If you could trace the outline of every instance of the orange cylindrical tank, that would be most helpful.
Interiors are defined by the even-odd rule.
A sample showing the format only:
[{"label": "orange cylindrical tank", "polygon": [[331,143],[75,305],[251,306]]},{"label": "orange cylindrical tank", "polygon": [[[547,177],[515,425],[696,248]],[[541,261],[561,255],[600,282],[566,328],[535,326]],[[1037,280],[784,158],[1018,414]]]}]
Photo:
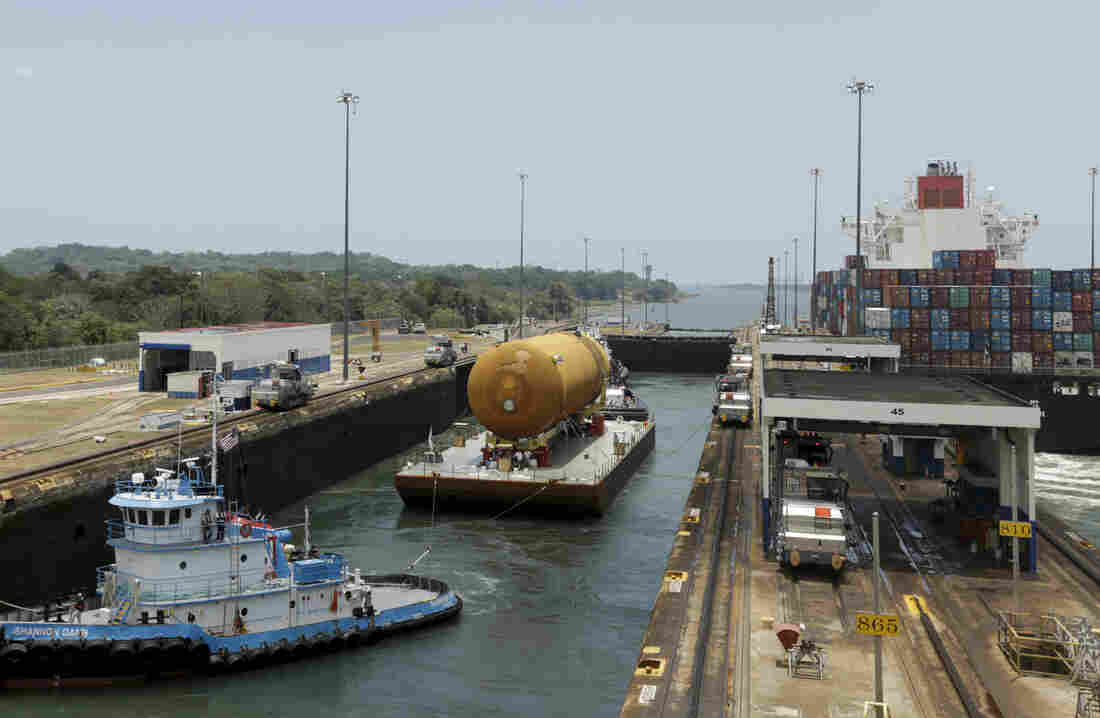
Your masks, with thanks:
[{"label": "orange cylindrical tank", "polygon": [[501,438],[531,437],[539,434],[570,415],[580,411],[599,397],[609,370],[609,358],[602,346],[590,337],[564,333],[558,333],[504,343],[479,356],[468,380],[468,398],[471,409],[480,423]]}]

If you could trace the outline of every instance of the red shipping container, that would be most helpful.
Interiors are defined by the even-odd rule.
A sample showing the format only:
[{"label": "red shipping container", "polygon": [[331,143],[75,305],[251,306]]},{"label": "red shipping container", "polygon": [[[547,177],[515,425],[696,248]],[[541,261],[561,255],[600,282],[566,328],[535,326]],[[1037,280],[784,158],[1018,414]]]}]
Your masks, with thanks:
[{"label": "red shipping container", "polygon": [[955,272],[955,285],[969,286],[975,284],[975,272],[973,268],[961,268]]},{"label": "red shipping container", "polygon": [[959,262],[960,268],[967,268],[974,269],[977,265],[977,257],[976,250],[961,250],[959,253]]},{"label": "red shipping container", "polygon": [[974,280],[974,284],[984,286],[988,286],[992,285],[993,268],[980,268],[975,271]]},{"label": "red shipping container", "polygon": [[1052,333],[1046,332],[1032,332],[1032,344],[1031,351],[1034,353],[1053,353],[1053,337]]},{"label": "red shipping container", "polygon": [[924,308],[914,308],[910,310],[910,325],[911,329],[930,329],[930,309]]},{"label": "red shipping container", "polygon": [[890,286],[884,290],[884,298],[889,296],[889,301],[888,306],[902,308],[909,307],[910,299],[910,288],[906,286]]},{"label": "red shipping container", "polygon": [[1010,352],[995,352],[991,354],[991,366],[995,368],[1000,368],[1004,369],[1011,368],[1011,362],[1012,356]]},{"label": "red shipping container", "polygon": [[967,351],[950,351],[951,359],[951,366],[964,367],[970,367],[970,358],[971,352]]},{"label": "red shipping container", "polygon": [[932,287],[930,292],[931,296],[931,302],[932,308],[950,308],[950,296],[948,287]]},{"label": "red shipping container", "polygon": [[984,250],[976,250],[976,266],[980,268],[986,268],[991,269],[995,267],[995,251],[990,249],[986,249]]},{"label": "red shipping container", "polygon": [[991,314],[989,308],[975,308],[973,307],[969,310],[970,314],[970,328],[974,330],[990,329],[990,318]]},{"label": "red shipping container", "polygon": [[989,368],[991,364],[991,355],[984,352],[970,352],[970,366],[976,368]]},{"label": "red shipping container", "polygon": [[891,332],[891,340],[900,345],[902,351],[905,352],[909,350],[912,345],[911,331],[907,329],[893,329]]},{"label": "red shipping container", "polygon": [[1091,312],[1073,312],[1073,329],[1074,333],[1091,333],[1093,330],[1093,316]]},{"label": "red shipping container", "polygon": [[940,286],[946,286],[954,284],[955,280],[955,271],[952,269],[933,269],[933,280],[935,285]]},{"label": "red shipping container", "polygon": [[1091,293],[1087,291],[1075,291],[1072,295],[1072,312],[1092,312],[1092,300]]},{"label": "red shipping container", "polygon": [[899,277],[899,270],[882,270],[882,287],[895,286],[900,284]]},{"label": "red shipping container", "polygon": [[934,270],[930,269],[917,269],[917,279],[918,285],[925,286],[932,286],[934,282]]},{"label": "red shipping container", "polygon": [[1033,363],[1033,369],[1046,369],[1053,368],[1054,364],[1054,357],[1053,353],[1043,354],[1037,354],[1033,353],[1032,357]]},{"label": "red shipping container", "polygon": [[1013,309],[1030,309],[1032,302],[1032,291],[1031,287],[1011,287],[1011,305]]},{"label": "red shipping container", "polygon": [[1030,286],[1032,283],[1031,269],[1017,269],[1013,271],[1013,284],[1019,286]]},{"label": "red shipping container", "polygon": [[929,352],[931,349],[931,331],[928,329],[913,329],[911,332],[911,347],[913,352]]},{"label": "red shipping container", "polygon": [[868,289],[881,288],[881,277],[880,270],[870,269],[864,269],[862,275],[863,288]]},{"label": "red shipping container", "polygon": [[1100,289],[1100,269],[1092,269],[1091,284],[1092,288],[1096,289]]},{"label": "red shipping container", "polygon": [[951,309],[951,329],[958,329],[962,330],[970,328],[970,310],[967,308],[960,308],[956,309]]},{"label": "red shipping container", "polygon": [[949,366],[950,362],[951,352],[947,351],[935,351],[930,353],[931,355],[931,365],[939,367]]},{"label": "red shipping container", "polygon": [[1030,331],[1032,326],[1032,313],[1030,309],[1019,309],[1013,308],[1010,315],[1011,325],[1012,332],[1023,331]]},{"label": "red shipping container", "polygon": [[1030,352],[1033,350],[1032,343],[1032,332],[1014,332],[1011,336],[1012,352]]},{"label": "red shipping container", "polygon": [[970,304],[971,308],[975,307],[984,308],[990,307],[990,292],[988,287],[976,286],[972,286],[970,292]]}]

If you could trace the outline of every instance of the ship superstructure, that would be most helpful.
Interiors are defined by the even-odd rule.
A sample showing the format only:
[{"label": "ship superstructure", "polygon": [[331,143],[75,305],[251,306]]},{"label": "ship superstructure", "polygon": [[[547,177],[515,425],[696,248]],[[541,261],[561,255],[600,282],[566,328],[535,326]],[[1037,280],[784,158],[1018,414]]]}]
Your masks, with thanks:
[{"label": "ship superstructure", "polygon": [[[964,176],[960,174],[956,162],[938,159],[927,161],[924,175],[906,178],[901,206],[874,203],[870,216],[861,218],[861,243],[867,267],[885,269],[932,267],[932,252],[942,250],[994,250],[998,268],[1021,268],[1026,247],[1040,224],[1038,214],[1029,210],[1017,215],[1007,214],[993,186],[979,192],[974,168],[970,168]],[[841,219],[842,228],[855,240],[856,234],[855,217],[846,216]]]}]

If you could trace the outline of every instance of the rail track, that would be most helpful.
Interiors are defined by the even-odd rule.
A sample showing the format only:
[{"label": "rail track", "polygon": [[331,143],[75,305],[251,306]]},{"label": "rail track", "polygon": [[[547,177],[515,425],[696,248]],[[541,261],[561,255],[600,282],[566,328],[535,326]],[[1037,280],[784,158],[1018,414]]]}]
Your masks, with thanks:
[{"label": "rail track", "polygon": [[[93,463],[139,450],[175,444],[181,438],[191,438],[208,434],[210,426],[198,426],[185,429],[177,434],[162,435],[116,447],[0,477],[0,486],[8,485],[34,476],[77,466],[87,463]],[[416,369],[402,372],[326,391],[313,399],[307,406],[315,406],[349,394],[386,383],[435,370],[426,366]],[[228,427],[255,419],[267,413],[259,409],[255,409],[233,416],[229,416],[218,422],[223,426]],[[459,360],[452,366],[457,367],[472,364],[476,358],[470,357]]]}]

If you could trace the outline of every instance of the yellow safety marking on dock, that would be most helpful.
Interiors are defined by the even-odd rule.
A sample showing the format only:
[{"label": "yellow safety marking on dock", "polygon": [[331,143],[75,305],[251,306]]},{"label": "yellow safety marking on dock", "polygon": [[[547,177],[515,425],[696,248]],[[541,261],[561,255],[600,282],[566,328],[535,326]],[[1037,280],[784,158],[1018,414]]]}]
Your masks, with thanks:
[{"label": "yellow safety marking on dock", "polygon": [[14,496],[10,490],[0,490],[0,501],[6,502],[14,499]]},{"label": "yellow safety marking on dock", "polygon": [[700,508],[691,508],[685,516],[684,515],[683,521],[687,523],[699,523],[700,520],[701,510]]},{"label": "yellow safety marking on dock", "polygon": [[659,646],[644,646],[642,650],[643,654],[658,654],[661,650]]},{"label": "yellow safety marking on dock", "polygon": [[706,471],[700,471],[696,476],[696,482],[700,484],[706,484],[711,481],[710,472]]},{"label": "yellow safety marking on dock", "polygon": [[646,658],[638,662],[635,672],[635,676],[652,677],[659,677],[663,675],[665,668],[666,660],[662,658]]},{"label": "yellow safety marking on dock", "polygon": [[688,575],[687,571],[666,571],[664,578],[664,583],[667,584],[667,591],[670,593],[682,593],[683,586],[687,579]]},{"label": "yellow safety marking on dock", "polygon": [[757,444],[745,444],[744,443],[743,448],[750,449],[758,449],[760,448],[760,444],[756,443]]},{"label": "yellow safety marking on dock", "polygon": [[639,691],[639,704],[644,705],[648,705],[654,701],[656,697],[657,686],[652,684],[642,685]]},{"label": "yellow safety marking on dock", "polygon": [[692,532],[688,530],[679,530],[676,535],[683,537],[692,535]]},{"label": "yellow safety marking on dock", "polygon": [[905,603],[911,615],[915,617],[919,617],[922,608],[925,613],[930,613],[923,597],[911,594],[905,594],[903,597]]}]

